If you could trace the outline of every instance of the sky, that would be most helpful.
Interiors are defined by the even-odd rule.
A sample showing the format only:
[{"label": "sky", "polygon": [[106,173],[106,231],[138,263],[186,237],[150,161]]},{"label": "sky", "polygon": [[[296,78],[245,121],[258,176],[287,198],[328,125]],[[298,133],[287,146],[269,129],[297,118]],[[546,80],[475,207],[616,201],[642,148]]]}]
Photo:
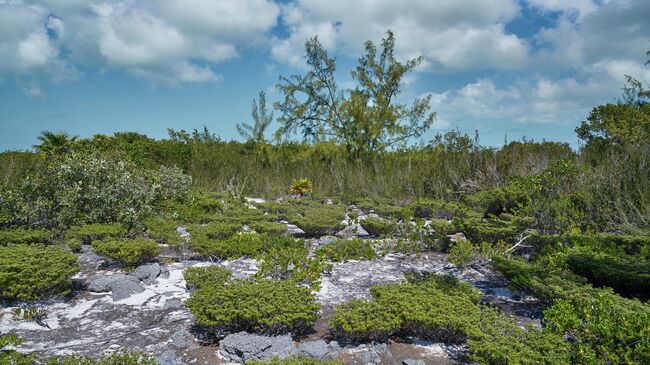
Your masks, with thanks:
[{"label": "sky", "polygon": [[353,87],[349,71],[354,67],[366,40],[380,41],[388,29],[395,33],[397,57],[402,61],[422,55],[424,62],[404,79],[400,101],[407,103],[418,97],[431,96],[431,109],[437,113],[436,122],[423,138],[426,142],[439,132],[457,129],[472,135],[478,129],[482,145],[499,146],[506,140],[553,140],[578,145],[574,130],[595,105],[618,100],[627,74],[650,82],[650,66],[644,66],[650,46],[650,0],[453,0],[282,0],[0,0],[0,150],[30,149],[41,130],[64,131],[81,137],[132,130],[158,139],[167,137],[167,128],[190,130],[205,127],[225,139],[239,139],[235,126],[237,122],[250,122],[251,101],[263,89],[270,103],[281,97],[275,88],[280,75],[304,74],[304,40],[316,35],[329,53],[337,58],[339,85]]}]

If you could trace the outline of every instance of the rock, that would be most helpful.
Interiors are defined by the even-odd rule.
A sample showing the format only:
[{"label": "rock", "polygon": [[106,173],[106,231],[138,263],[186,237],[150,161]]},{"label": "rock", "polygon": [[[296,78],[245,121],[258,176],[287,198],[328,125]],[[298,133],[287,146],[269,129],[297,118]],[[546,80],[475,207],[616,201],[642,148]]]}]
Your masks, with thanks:
[{"label": "rock", "polygon": [[367,364],[373,363],[376,364],[387,363],[391,363],[388,361],[392,356],[386,344],[373,344],[375,345],[370,345],[368,349],[361,352],[358,355],[362,363]]},{"label": "rock", "polygon": [[150,264],[145,264],[137,267],[133,273],[133,275],[148,285],[155,283],[156,279],[161,271],[159,263],[152,263]]},{"label": "rock", "polygon": [[342,230],[340,232],[336,233],[336,236],[345,238],[350,237],[354,237],[369,236],[369,233],[359,224],[355,223],[347,226]]},{"label": "rock", "polygon": [[181,349],[189,347],[194,343],[194,339],[191,333],[185,329],[182,329],[172,334],[171,338],[173,343],[176,347]]},{"label": "rock", "polygon": [[176,354],[174,350],[168,350],[164,352],[159,356],[155,358],[155,362],[160,365],[179,365],[178,360],[177,362]]},{"label": "rock", "polygon": [[310,341],[304,342],[298,344],[298,350],[300,353],[300,355],[316,358],[323,358],[330,354],[337,352],[339,348],[338,343],[333,342],[331,347],[325,340],[318,340],[314,341]]},{"label": "rock", "polygon": [[333,199],[328,198],[325,202],[326,205],[332,205],[334,204],[332,200]]},{"label": "rock", "polygon": [[283,359],[297,353],[298,352],[290,336],[289,335],[270,337],[241,332],[229,335],[219,342],[219,351],[221,355],[231,360],[244,363],[249,360],[260,360],[264,361],[273,357],[277,357]]},{"label": "rock", "polygon": [[460,241],[467,241],[466,237],[465,236],[462,232],[459,232],[452,235],[449,235],[447,236],[451,241],[452,242],[456,243]]},{"label": "rock", "polygon": [[317,244],[319,247],[322,246],[333,243],[339,240],[339,238],[335,236],[329,235],[325,236],[323,236],[317,240]]},{"label": "rock", "polygon": [[305,234],[305,233],[302,229],[297,226],[293,224],[287,224],[287,234],[291,235],[300,236]]},{"label": "rock", "polygon": [[409,359],[405,359],[402,363],[402,365],[426,365],[426,363],[422,360]]},{"label": "rock", "polygon": [[118,274],[108,275],[97,274],[90,278],[90,281],[88,285],[88,290],[92,292],[107,292],[111,290],[113,301],[118,301],[126,298],[134,294],[143,292],[144,288],[139,279],[132,275],[117,273]]}]

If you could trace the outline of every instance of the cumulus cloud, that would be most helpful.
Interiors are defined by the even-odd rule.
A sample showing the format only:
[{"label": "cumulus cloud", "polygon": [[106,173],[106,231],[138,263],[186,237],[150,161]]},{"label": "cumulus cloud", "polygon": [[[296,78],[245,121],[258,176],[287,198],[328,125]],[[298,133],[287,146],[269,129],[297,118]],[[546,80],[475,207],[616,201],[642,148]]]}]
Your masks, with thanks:
[{"label": "cumulus cloud", "polygon": [[365,40],[379,41],[388,29],[394,32],[398,41],[396,46],[398,54],[403,58],[425,56],[425,66],[438,70],[462,70],[486,68],[503,69],[519,68],[524,65],[528,52],[527,41],[505,31],[504,24],[519,14],[519,7],[515,0],[501,0],[489,2],[472,0],[447,1],[439,0],[390,0],[366,1],[334,0],[326,2],[314,0],[299,0],[285,7],[283,18],[288,25],[289,37],[274,40],[272,51],[275,58],[295,65],[300,61],[295,55],[300,55],[306,39],[315,35],[331,44],[339,44],[344,52],[357,55]]}]

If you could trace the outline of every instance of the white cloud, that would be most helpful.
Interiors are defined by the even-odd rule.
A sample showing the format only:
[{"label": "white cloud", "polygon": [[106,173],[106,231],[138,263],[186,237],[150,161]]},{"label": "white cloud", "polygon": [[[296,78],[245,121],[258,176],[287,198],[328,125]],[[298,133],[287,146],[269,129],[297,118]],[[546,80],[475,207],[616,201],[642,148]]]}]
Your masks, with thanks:
[{"label": "white cloud", "polygon": [[57,52],[50,42],[47,34],[41,33],[32,33],[18,43],[18,53],[20,56],[23,63],[22,66],[28,68],[45,65],[50,60],[57,56]]},{"label": "white cloud", "polygon": [[22,86],[22,91],[27,97],[32,98],[45,98],[46,96],[45,92],[42,89],[40,85],[35,82],[30,82]]},{"label": "white cloud", "polygon": [[519,8],[515,0],[501,0],[488,2],[471,0],[448,1],[436,0],[379,0],[375,1],[359,0],[336,0],[325,2],[314,0],[299,0],[285,7],[282,19],[288,24],[289,38],[274,40],[272,52],[275,58],[295,65],[299,63],[299,55],[303,54],[303,45],[306,39],[315,35],[325,39],[331,44],[340,44],[345,52],[356,56],[367,39],[379,41],[388,29],[394,32],[397,40],[396,49],[401,58],[425,56],[426,65],[437,70],[464,70],[482,68],[509,69],[523,67],[528,53],[528,44],[513,34],[507,34],[503,24],[519,14]]}]

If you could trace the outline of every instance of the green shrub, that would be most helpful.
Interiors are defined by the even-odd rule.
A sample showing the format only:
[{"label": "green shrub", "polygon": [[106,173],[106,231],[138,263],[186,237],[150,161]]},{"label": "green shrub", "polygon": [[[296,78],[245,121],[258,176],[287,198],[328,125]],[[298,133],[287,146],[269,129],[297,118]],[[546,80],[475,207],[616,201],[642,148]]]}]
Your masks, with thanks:
[{"label": "green shrub", "polygon": [[179,246],[182,244],[183,240],[177,229],[179,225],[174,221],[161,218],[152,218],[145,221],[146,232],[149,236],[151,238],[161,243],[167,244],[171,246]]},{"label": "green shrub", "polygon": [[79,252],[81,249],[83,245],[83,243],[81,240],[77,239],[70,239],[66,241],[66,244],[71,251],[74,252]]},{"label": "green shrub", "polygon": [[452,222],[444,219],[432,219],[430,222],[430,226],[434,231],[436,235],[443,237],[450,235],[458,231]]},{"label": "green shrub", "polygon": [[508,249],[508,245],[501,241],[494,244],[483,242],[480,244],[476,245],[466,240],[461,239],[451,243],[451,249],[449,255],[449,261],[457,266],[462,267],[476,263],[482,263],[488,261],[497,255],[502,254]]},{"label": "green shrub", "polygon": [[440,200],[435,200],[419,198],[407,206],[405,211],[403,214],[403,218],[407,218],[406,215],[416,218],[425,219],[442,219],[449,220],[455,218],[462,218],[471,215],[471,211],[465,206],[460,203],[452,202],[447,202]]},{"label": "green shrub", "polygon": [[394,222],[387,219],[376,217],[368,217],[361,220],[360,223],[361,225],[367,232],[376,237],[389,235],[395,233],[397,229],[397,224]]},{"label": "green shrub", "polygon": [[321,259],[338,262],[349,260],[359,260],[363,259],[372,260],[378,258],[378,255],[373,246],[373,241],[357,238],[347,240],[338,240],[318,248],[316,256]]},{"label": "green shrub", "polygon": [[356,341],[383,341],[395,335],[406,336],[415,336],[440,341],[459,343],[465,341],[469,329],[479,319],[479,309],[477,305],[481,293],[465,284],[445,278],[439,279],[434,275],[407,283],[379,285],[371,287],[372,300],[357,300],[342,304],[335,308],[330,324],[333,333],[337,336]]},{"label": "green shrub", "polygon": [[59,356],[49,359],[44,363],[47,365],[155,365],[158,363],[149,355],[123,350],[117,352],[108,354],[104,354],[97,358],[88,356],[72,355]]},{"label": "green shrub", "polygon": [[30,355],[25,355],[16,351],[12,348],[8,348],[11,346],[15,346],[19,345],[23,343],[22,339],[18,338],[13,334],[8,335],[0,335],[0,364],[15,365],[32,365],[34,362],[34,357]]},{"label": "green shrub", "polygon": [[322,260],[314,259],[308,257],[308,250],[304,245],[303,240],[295,240],[297,245],[285,245],[275,244],[256,257],[263,261],[259,266],[259,271],[257,275],[263,277],[269,277],[275,279],[285,279],[290,280],[298,284],[310,284],[314,289],[318,288],[321,272],[325,271],[327,265]]},{"label": "green shrub", "polygon": [[572,272],[585,278],[593,285],[599,287],[609,287],[622,296],[638,298],[642,300],[650,299],[650,262],[639,262],[639,260],[628,256],[617,256],[592,253],[572,253],[567,256],[567,266]]},{"label": "green shrub", "polygon": [[202,257],[212,257],[224,259],[230,259],[242,257],[255,257],[264,247],[264,240],[262,236],[252,233],[242,233],[233,235],[226,239],[218,240],[197,236],[191,238],[191,247],[197,251]]},{"label": "green shrub", "polygon": [[69,293],[72,282],[71,277],[80,269],[76,264],[77,256],[64,249],[54,246],[11,244],[6,246],[0,246],[0,298],[6,299],[33,300],[52,295],[64,295]]},{"label": "green shrub", "polygon": [[339,360],[321,359],[305,357],[301,356],[294,355],[287,358],[282,359],[275,357],[269,360],[265,361],[247,361],[245,365],[342,365],[345,363]]},{"label": "green shrub", "polygon": [[277,216],[273,214],[269,214],[259,209],[252,209],[243,205],[239,206],[239,205],[226,210],[225,210],[222,217],[218,219],[225,222],[234,223],[245,224],[249,225],[260,222],[273,222],[278,220]]},{"label": "green shrub", "polygon": [[217,222],[213,222],[206,225],[192,225],[188,227],[188,232],[189,230],[191,241],[194,237],[201,238],[205,238],[213,240],[222,240],[230,237],[240,232],[242,228],[242,224],[236,223]]},{"label": "green shrub", "polygon": [[290,192],[295,195],[302,196],[311,193],[313,189],[313,185],[312,181],[306,178],[299,178],[301,179],[296,179],[292,181],[290,188]]},{"label": "green shrub", "polygon": [[0,229],[0,245],[6,245],[10,243],[22,244],[37,243],[48,243],[54,236],[56,232],[47,229],[27,228],[19,227],[21,228],[4,228]]},{"label": "green shrub", "polygon": [[117,261],[128,269],[134,268],[140,264],[151,260],[158,256],[161,252],[162,248],[157,242],[150,239],[139,238],[133,239],[112,239],[92,242],[97,254],[109,257]]},{"label": "green shrub", "polygon": [[100,240],[111,237],[119,237],[124,235],[128,232],[124,227],[119,224],[86,224],[88,225],[74,226],[67,231],[66,236],[69,239],[77,239],[81,241],[85,244],[89,244],[96,240]]},{"label": "green shrub", "polygon": [[205,286],[225,284],[226,282],[230,280],[232,271],[224,267],[215,265],[200,267],[192,267],[184,270],[183,274],[187,287],[191,289],[197,289]]},{"label": "green shrub", "polygon": [[345,210],[339,206],[324,206],[311,207],[305,211],[302,216],[295,217],[292,219],[294,223],[304,231],[308,236],[315,237],[337,233],[339,231],[344,228],[342,222],[345,217]]},{"label": "green shrub", "polygon": [[208,329],[219,331],[234,332],[245,331],[266,334],[280,334],[290,332],[294,335],[304,333],[312,327],[317,317],[317,313],[320,307],[308,288],[296,286],[293,282],[258,279],[256,280],[234,280],[224,285],[206,285],[195,291],[187,301],[187,306],[197,319],[197,324]]},{"label": "green shrub", "polygon": [[481,219],[470,218],[466,219],[455,219],[454,224],[470,241],[476,244],[482,242],[495,243],[501,241],[514,244],[523,231],[523,228],[518,225],[514,222],[509,222],[496,219]]},{"label": "green shrub", "polygon": [[165,202],[164,209],[173,217],[185,223],[207,223],[212,221],[219,216],[224,207],[223,203],[214,197],[204,193],[193,191],[184,201],[178,201],[170,200]]},{"label": "green shrub", "polygon": [[467,196],[465,198],[470,206],[481,211],[487,217],[492,215],[497,216],[503,213],[513,213],[529,205],[531,200],[530,194],[523,189],[518,189],[516,184],[503,188],[497,188],[484,190]]},{"label": "green shrub", "polygon": [[536,296],[554,303],[554,306],[545,312],[545,329],[561,335],[567,334],[573,339],[571,349],[572,363],[619,363],[644,364],[650,361],[650,352],[647,340],[650,329],[650,305],[641,303],[637,300],[626,299],[612,293],[611,289],[596,289],[585,283],[584,279],[572,273],[543,264],[529,263],[516,259],[501,257],[495,257],[492,264],[507,277],[517,287],[530,291]]},{"label": "green shrub", "polygon": [[258,233],[261,234],[280,235],[286,233],[288,228],[285,224],[274,222],[254,222],[249,225],[249,228]]}]

